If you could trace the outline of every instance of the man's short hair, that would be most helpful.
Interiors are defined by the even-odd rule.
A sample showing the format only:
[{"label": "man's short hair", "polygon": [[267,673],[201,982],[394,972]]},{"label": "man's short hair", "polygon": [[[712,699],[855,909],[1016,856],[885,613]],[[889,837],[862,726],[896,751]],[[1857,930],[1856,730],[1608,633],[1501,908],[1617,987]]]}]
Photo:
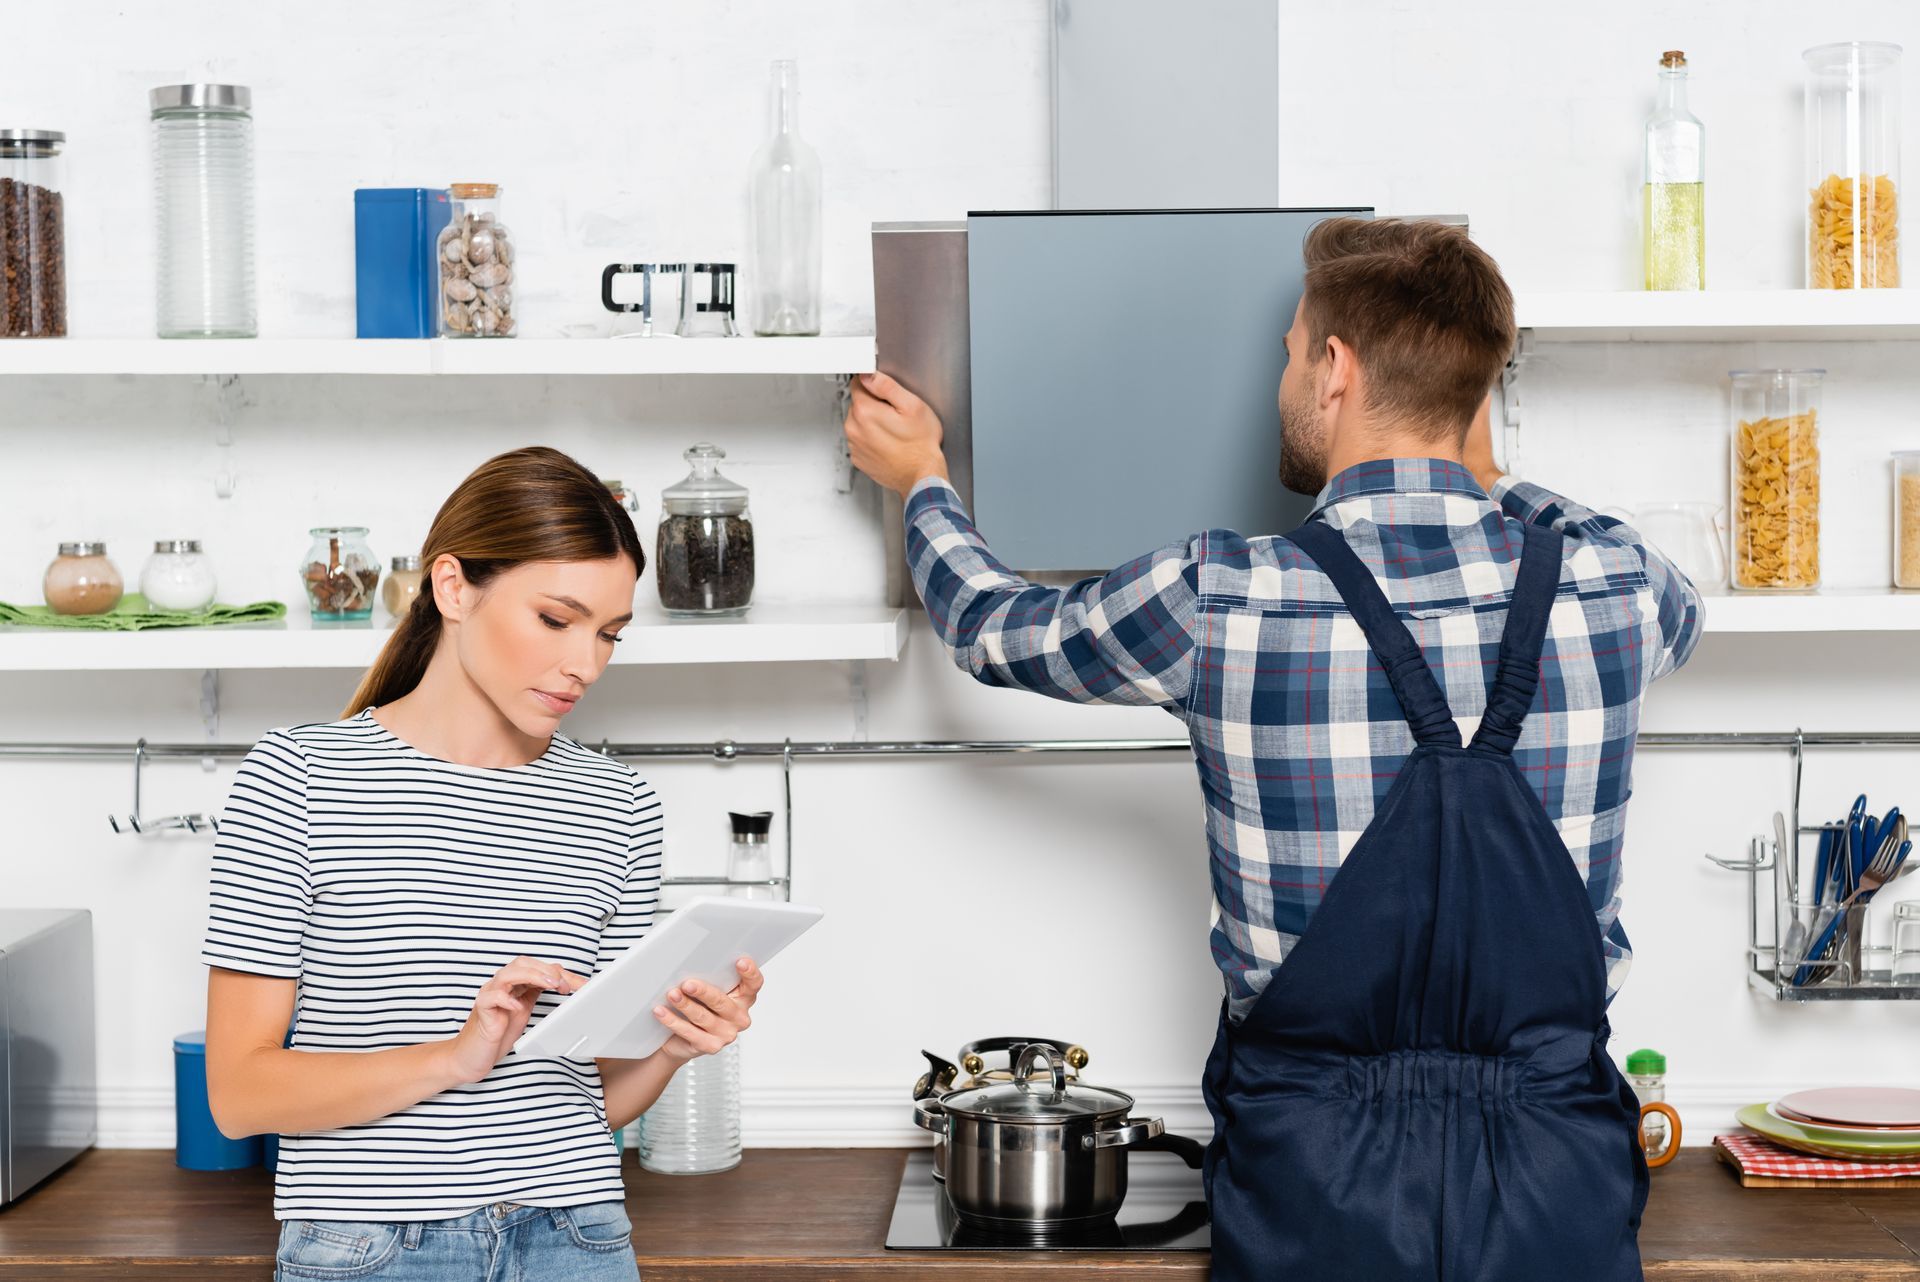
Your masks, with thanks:
[{"label": "man's short hair", "polygon": [[1364,374],[1367,410],[1429,429],[1433,440],[1463,433],[1516,346],[1513,296],[1495,261],[1458,226],[1417,220],[1333,218],[1311,229],[1304,247],[1306,268],[1303,313],[1316,361],[1330,336],[1339,336],[1353,351]]}]

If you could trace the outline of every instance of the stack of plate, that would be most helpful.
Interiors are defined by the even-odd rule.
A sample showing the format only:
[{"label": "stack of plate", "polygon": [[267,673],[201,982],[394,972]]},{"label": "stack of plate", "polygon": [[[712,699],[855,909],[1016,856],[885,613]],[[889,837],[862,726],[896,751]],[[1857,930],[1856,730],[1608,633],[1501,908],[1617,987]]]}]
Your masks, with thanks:
[{"label": "stack of plate", "polygon": [[1802,1152],[1857,1161],[1909,1161],[1920,1157],[1920,1090],[1888,1087],[1821,1088],[1792,1094],[1770,1104],[1754,1104],[1740,1110],[1735,1116],[1742,1125],[1779,1144]]}]

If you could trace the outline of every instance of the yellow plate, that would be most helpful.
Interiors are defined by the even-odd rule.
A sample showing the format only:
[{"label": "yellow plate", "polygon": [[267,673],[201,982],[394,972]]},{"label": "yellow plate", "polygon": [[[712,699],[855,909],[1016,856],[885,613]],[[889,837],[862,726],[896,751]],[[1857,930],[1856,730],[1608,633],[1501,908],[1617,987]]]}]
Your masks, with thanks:
[{"label": "yellow plate", "polygon": [[1920,1158],[1920,1140],[1907,1136],[1867,1139],[1852,1136],[1840,1137],[1822,1128],[1804,1126],[1773,1115],[1765,1103],[1746,1106],[1736,1113],[1736,1119],[1741,1125],[1789,1148],[1818,1155],[1858,1161],[1905,1161]]}]

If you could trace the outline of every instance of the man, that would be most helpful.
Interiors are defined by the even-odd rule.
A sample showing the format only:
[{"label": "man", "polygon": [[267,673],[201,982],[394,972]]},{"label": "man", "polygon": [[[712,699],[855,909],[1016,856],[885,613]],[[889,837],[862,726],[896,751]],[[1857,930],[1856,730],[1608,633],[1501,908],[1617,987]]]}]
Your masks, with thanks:
[{"label": "man", "polygon": [[1606,1009],[1631,956],[1618,916],[1623,814],[1641,700],[1650,682],[1684,664],[1699,635],[1700,599],[1681,574],[1623,524],[1499,472],[1493,458],[1487,392],[1516,342],[1511,295],[1494,262],[1459,229],[1431,223],[1331,219],[1308,236],[1306,281],[1281,382],[1282,483],[1318,495],[1311,518],[1287,538],[1210,530],[1061,591],[1028,584],[996,561],[947,482],[937,416],[884,374],[858,380],[846,426],[855,464],[906,499],[908,557],[932,622],[958,663],[983,682],[1080,702],[1162,705],[1188,725],[1203,794],[1215,913],[1210,942],[1226,991],[1204,1087],[1217,1124],[1207,1168],[1216,1279],[1638,1279],[1637,1229],[1647,1185],[1633,1096],[1605,1051]]}]

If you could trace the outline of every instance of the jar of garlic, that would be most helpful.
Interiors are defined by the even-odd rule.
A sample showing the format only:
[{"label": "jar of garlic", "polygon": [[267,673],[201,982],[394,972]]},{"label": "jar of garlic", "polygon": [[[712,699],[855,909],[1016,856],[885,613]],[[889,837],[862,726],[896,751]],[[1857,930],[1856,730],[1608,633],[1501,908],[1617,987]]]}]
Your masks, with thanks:
[{"label": "jar of garlic", "polygon": [[1737,590],[1805,590],[1819,586],[1820,480],[1818,413],[1824,369],[1733,370],[1731,408],[1731,584]]},{"label": "jar of garlic", "polygon": [[442,337],[510,337],[516,329],[513,295],[515,251],[509,230],[498,218],[500,186],[486,183],[454,183],[450,188],[454,209],[449,223],[437,240]]}]

